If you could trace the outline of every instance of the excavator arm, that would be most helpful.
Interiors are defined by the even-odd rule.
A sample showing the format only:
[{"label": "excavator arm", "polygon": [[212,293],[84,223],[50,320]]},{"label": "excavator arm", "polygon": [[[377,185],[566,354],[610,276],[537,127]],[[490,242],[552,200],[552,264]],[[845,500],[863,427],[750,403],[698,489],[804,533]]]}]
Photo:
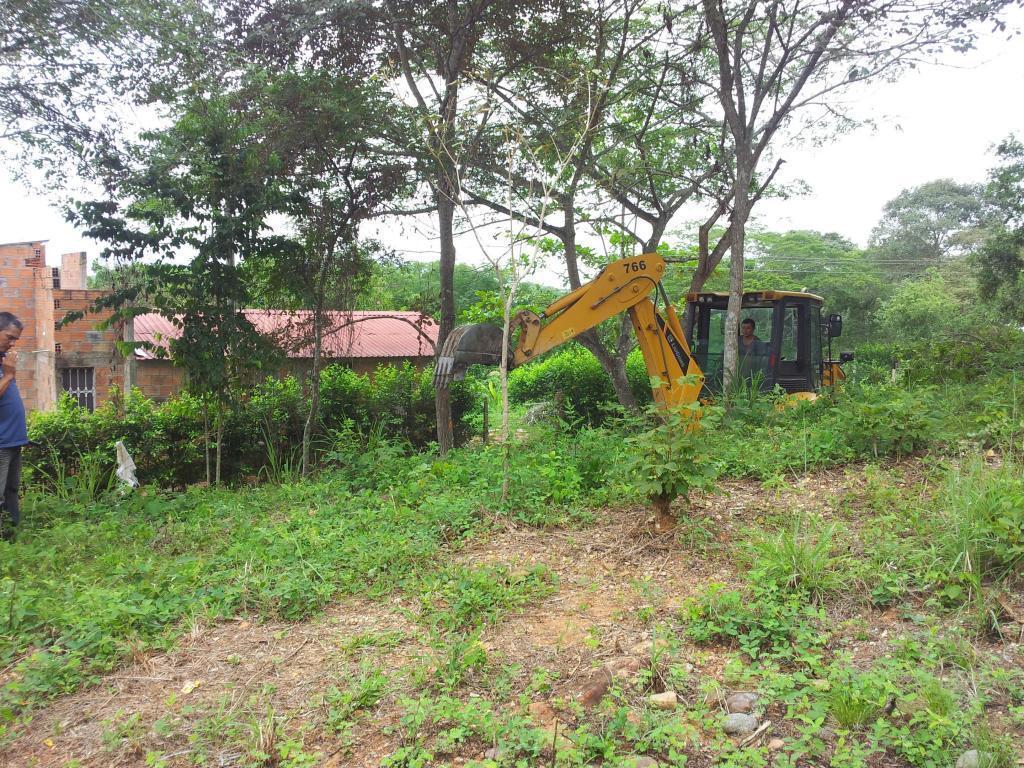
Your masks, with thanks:
[{"label": "excavator arm", "polygon": [[[664,259],[653,253],[621,259],[606,266],[593,280],[555,301],[539,314],[528,311],[519,312],[510,322],[508,339],[515,337],[515,345],[506,354],[510,370],[533,359],[622,312],[627,312],[633,325],[649,374],[655,402],[666,407],[696,402],[705,379],[690,351],[677,315],[667,299],[661,313],[650,296],[658,291],[665,268]],[[471,364],[501,365],[503,329],[490,323],[459,326],[449,335],[438,358],[434,379],[435,388],[445,388],[452,379],[461,379]]]}]

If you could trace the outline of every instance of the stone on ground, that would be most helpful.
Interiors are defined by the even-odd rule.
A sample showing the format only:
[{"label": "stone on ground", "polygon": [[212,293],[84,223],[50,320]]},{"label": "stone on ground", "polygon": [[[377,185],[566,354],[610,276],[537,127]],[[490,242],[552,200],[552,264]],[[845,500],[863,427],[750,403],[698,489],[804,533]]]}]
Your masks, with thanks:
[{"label": "stone on ground", "polygon": [[745,736],[754,732],[759,727],[759,721],[755,716],[744,713],[733,713],[726,716],[723,726],[723,729],[726,734],[733,736]]}]

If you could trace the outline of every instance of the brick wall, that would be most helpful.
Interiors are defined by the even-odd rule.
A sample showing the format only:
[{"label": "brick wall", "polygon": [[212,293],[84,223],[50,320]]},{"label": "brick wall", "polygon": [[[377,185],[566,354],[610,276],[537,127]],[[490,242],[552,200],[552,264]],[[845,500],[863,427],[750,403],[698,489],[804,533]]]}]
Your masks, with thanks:
[{"label": "brick wall", "polygon": [[18,387],[27,408],[33,410],[51,408],[56,399],[56,384],[53,370],[54,348],[52,288],[52,272],[45,264],[45,242],[38,241],[0,245],[0,311],[12,312],[22,321],[25,327],[16,348],[18,355]]},{"label": "brick wall", "polygon": [[[95,327],[110,314],[89,315],[57,330],[54,323],[70,312],[83,311],[104,292],[86,290],[86,254],[82,252],[62,255],[62,268],[56,270],[46,265],[45,241],[0,245],[0,311],[10,311],[26,325],[18,344],[18,387],[28,410],[48,410],[54,406],[61,388],[62,370],[69,368],[92,368],[96,406],[108,401],[110,386],[124,387],[125,364],[114,343],[122,336],[119,328],[100,330]],[[61,288],[53,288],[56,280]]]},{"label": "brick wall", "polygon": [[[149,397],[162,401],[180,392],[184,384],[184,372],[165,360],[125,360],[115,346],[118,339],[133,339],[132,327],[101,329],[95,327],[110,317],[109,313],[91,314],[55,330],[55,322],[71,312],[83,311],[106,292],[86,289],[86,253],[80,252],[63,254],[59,271],[46,266],[45,240],[0,245],[0,311],[13,312],[25,325],[18,347],[18,388],[29,410],[49,410],[55,405],[65,369],[92,368],[96,407],[109,400],[109,388],[136,386]],[[378,365],[396,362],[389,358],[359,358],[346,361],[358,373],[372,373]],[[309,361],[290,360],[280,375],[308,376]],[[411,361],[418,367],[428,364],[432,358],[424,357]],[[54,288],[55,279],[59,281],[60,288]]]},{"label": "brick wall", "polygon": [[[124,390],[124,378],[125,360],[116,347],[116,342],[123,338],[120,326],[103,329],[97,327],[111,316],[110,311],[91,314],[61,327],[55,334],[55,362],[57,383],[59,388],[63,369],[73,368],[92,368],[94,372],[95,405],[99,406],[109,399],[110,388],[114,386]],[[105,291],[77,289],[66,290],[63,268],[61,274],[61,289],[52,291],[55,317],[59,319],[71,312],[85,311],[94,301],[104,295]]]},{"label": "brick wall", "polygon": [[136,362],[135,373],[135,385],[148,397],[157,401],[165,401],[182,390],[184,385],[184,370],[176,367],[168,360],[141,360]]}]

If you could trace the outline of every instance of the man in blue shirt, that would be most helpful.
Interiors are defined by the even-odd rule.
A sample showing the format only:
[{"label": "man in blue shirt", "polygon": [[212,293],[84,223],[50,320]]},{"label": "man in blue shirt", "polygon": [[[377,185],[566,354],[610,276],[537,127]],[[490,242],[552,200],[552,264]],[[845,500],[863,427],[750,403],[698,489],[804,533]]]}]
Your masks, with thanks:
[{"label": "man in blue shirt", "polygon": [[13,529],[19,522],[19,492],[21,469],[21,450],[28,442],[25,409],[16,384],[16,354],[12,349],[23,331],[23,324],[10,312],[0,312],[0,534],[5,539],[13,538]]}]

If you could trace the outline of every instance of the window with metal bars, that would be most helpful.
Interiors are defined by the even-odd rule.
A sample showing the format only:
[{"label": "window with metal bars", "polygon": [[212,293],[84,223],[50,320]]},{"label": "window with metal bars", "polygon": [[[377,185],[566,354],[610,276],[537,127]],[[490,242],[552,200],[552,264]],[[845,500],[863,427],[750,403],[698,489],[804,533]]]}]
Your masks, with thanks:
[{"label": "window with metal bars", "polygon": [[95,406],[94,368],[66,368],[61,370],[62,389],[74,398],[80,406],[92,412]]}]

